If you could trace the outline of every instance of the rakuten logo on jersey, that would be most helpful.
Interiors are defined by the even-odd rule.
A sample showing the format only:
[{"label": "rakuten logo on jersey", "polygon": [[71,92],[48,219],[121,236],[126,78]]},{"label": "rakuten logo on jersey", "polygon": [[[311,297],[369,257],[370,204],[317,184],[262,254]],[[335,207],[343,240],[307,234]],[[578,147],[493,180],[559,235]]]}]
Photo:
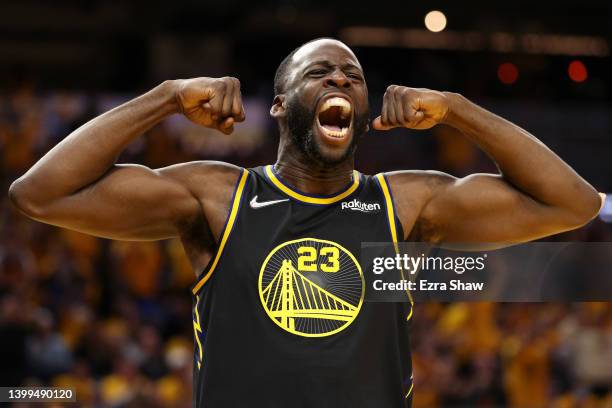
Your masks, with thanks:
[{"label": "rakuten logo on jersey", "polygon": [[346,209],[355,211],[368,212],[378,211],[382,208],[379,203],[365,203],[360,201],[356,199],[351,200],[353,201],[345,202],[341,202],[341,209],[344,210]]}]

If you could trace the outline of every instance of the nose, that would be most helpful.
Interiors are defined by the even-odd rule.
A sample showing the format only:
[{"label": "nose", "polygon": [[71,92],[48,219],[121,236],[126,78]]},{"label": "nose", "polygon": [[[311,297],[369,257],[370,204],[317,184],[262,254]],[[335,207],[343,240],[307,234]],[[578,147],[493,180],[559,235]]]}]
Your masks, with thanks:
[{"label": "nose", "polygon": [[325,83],[325,87],[348,88],[351,86],[351,82],[343,72],[339,70],[335,70],[326,78]]}]

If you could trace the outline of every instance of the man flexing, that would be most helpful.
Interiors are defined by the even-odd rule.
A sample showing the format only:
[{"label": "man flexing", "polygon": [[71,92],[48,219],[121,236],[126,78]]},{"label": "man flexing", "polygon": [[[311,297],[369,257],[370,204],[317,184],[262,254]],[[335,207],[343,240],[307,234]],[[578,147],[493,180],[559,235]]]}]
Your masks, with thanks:
[{"label": "man flexing", "polygon": [[[245,120],[238,79],[229,77],[166,81],[149,92],[89,121],[60,142],[10,187],[11,201],[27,216],[40,221],[102,237],[124,240],[155,240],[179,237],[198,277],[195,287],[196,380],[194,393],[197,406],[240,406],[248,401],[269,406],[404,406],[412,389],[409,367],[396,367],[398,359],[407,359],[387,352],[408,339],[396,334],[400,319],[387,322],[384,317],[394,313],[388,305],[362,305],[363,293],[355,288],[355,296],[324,283],[342,273],[346,280],[363,278],[352,253],[359,250],[358,242],[378,240],[513,244],[580,227],[596,216],[602,200],[592,186],[530,133],[453,93],[391,85],[385,92],[381,114],[370,123],[378,132],[394,128],[427,129],[441,123],[454,127],[485,151],[498,165],[499,174],[474,174],[460,179],[437,171],[400,170],[371,178],[354,171],[354,154],[358,141],[369,129],[368,93],[362,66],[348,46],[333,39],[318,39],[299,47],[282,62],[275,77],[275,96],[270,113],[279,125],[280,141],[275,165],[248,171],[222,162],[200,161],[153,169],[133,164],[115,164],[116,157],[134,139],[171,114],[181,113],[197,124],[231,134],[235,123]],[[387,210],[382,218],[349,212],[339,210],[340,200],[356,198],[383,201]],[[383,343],[381,330],[399,339],[394,343]],[[294,283],[279,289],[282,278]],[[259,215],[269,221],[257,225]],[[318,292],[315,301],[304,299]]]}]

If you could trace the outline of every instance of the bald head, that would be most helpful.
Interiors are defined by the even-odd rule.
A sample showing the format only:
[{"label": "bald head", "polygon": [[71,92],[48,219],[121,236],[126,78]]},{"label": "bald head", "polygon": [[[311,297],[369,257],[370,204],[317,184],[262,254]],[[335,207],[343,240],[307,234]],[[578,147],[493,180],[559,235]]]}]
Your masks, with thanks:
[{"label": "bald head", "polygon": [[356,59],[356,58],[352,50],[347,45],[340,41],[335,39],[329,38],[319,38],[306,43],[299,47],[294,54],[292,60],[302,60],[308,57],[322,48],[327,47],[337,47],[342,49],[349,53]]},{"label": "bald head", "polygon": [[276,96],[286,91],[285,87],[291,74],[291,68],[312,60],[316,58],[323,50],[336,49],[341,52],[349,53],[353,58],[357,65],[361,68],[355,55],[351,49],[347,45],[340,41],[332,38],[318,38],[303,44],[295,49],[283,59],[276,71],[274,82],[274,91]]}]

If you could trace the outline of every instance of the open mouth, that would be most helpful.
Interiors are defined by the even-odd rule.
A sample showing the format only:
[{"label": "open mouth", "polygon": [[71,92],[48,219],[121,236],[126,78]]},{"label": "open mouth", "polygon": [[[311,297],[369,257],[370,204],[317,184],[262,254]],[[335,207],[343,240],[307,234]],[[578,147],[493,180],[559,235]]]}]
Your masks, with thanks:
[{"label": "open mouth", "polygon": [[322,103],[318,112],[317,118],[319,127],[326,136],[336,139],[343,139],[348,135],[352,120],[352,116],[353,110],[352,105],[347,99],[340,97],[331,97]]}]

